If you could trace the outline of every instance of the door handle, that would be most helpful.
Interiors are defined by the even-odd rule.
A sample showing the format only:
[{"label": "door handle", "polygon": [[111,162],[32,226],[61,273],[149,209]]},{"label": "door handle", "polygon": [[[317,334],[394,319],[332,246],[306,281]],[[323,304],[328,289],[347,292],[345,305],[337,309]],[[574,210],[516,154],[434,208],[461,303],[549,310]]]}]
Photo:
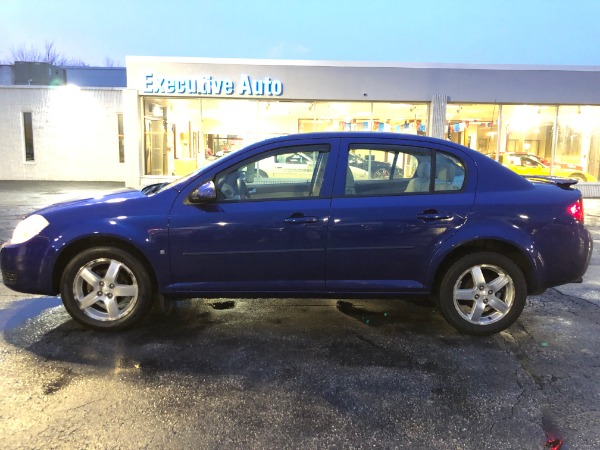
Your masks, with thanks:
[{"label": "door handle", "polygon": [[318,217],[311,216],[297,215],[293,214],[291,217],[284,219],[285,224],[286,223],[297,224],[310,223],[314,223],[319,221]]},{"label": "door handle", "polygon": [[440,213],[436,211],[437,212],[425,212],[418,214],[417,213],[417,218],[420,219],[424,221],[431,221],[450,220],[453,218],[453,214],[447,213]]}]

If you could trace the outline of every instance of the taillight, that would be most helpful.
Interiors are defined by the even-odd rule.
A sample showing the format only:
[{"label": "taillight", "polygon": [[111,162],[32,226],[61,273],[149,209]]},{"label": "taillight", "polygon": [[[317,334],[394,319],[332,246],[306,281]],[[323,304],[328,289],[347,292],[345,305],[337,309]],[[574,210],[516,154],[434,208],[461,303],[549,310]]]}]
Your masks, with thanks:
[{"label": "taillight", "polygon": [[567,212],[579,222],[583,224],[584,222],[584,215],[583,200],[581,197],[578,201],[567,208]]}]

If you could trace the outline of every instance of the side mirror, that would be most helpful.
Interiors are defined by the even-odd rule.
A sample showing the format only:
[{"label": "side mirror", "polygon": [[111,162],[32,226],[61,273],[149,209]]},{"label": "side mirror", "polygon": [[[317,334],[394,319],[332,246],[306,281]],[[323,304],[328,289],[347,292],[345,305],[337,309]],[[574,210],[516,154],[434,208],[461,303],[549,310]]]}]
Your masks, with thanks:
[{"label": "side mirror", "polygon": [[214,200],[217,198],[216,189],[213,181],[208,181],[200,186],[189,195],[189,201],[192,203],[200,203]]}]

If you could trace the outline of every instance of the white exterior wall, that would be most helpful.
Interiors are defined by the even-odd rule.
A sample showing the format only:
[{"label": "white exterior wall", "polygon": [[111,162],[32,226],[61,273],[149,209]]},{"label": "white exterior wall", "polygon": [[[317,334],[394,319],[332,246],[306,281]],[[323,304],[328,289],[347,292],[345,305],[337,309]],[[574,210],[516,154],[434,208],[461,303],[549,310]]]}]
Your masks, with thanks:
[{"label": "white exterior wall", "polygon": [[[119,162],[118,119],[117,114],[122,112],[122,89],[79,89],[67,86],[53,87],[5,86],[0,88],[0,180],[58,180],[85,181],[125,181],[126,165]],[[34,154],[36,161],[25,161],[25,148],[22,112],[32,112]]]},{"label": "white exterior wall", "polygon": [[143,116],[142,100],[138,95],[137,91],[133,89],[128,89],[123,91],[123,98],[125,149],[125,172],[123,180],[128,187],[141,187],[140,179],[143,173],[144,155],[143,145],[144,141],[143,120],[139,118]]}]

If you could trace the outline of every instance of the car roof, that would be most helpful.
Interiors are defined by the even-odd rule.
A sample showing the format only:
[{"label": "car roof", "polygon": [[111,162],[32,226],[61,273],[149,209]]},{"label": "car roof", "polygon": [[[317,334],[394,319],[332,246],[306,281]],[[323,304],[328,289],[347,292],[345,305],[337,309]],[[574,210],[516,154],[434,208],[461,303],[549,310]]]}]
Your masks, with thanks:
[{"label": "car roof", "polygon": [[354,137],[352,138],[387,139],[405,139],[432,143],[433,142],[444,145],[460,145],[445,140],[431,137],[412,134],[408,134],[387,132],[365,131],[329,131],[327,132],[317,132],[292,134],[271,138],[263,142],[277,141],[280,142],[287,140],[308,139],[320,139],[343,138]]}]

